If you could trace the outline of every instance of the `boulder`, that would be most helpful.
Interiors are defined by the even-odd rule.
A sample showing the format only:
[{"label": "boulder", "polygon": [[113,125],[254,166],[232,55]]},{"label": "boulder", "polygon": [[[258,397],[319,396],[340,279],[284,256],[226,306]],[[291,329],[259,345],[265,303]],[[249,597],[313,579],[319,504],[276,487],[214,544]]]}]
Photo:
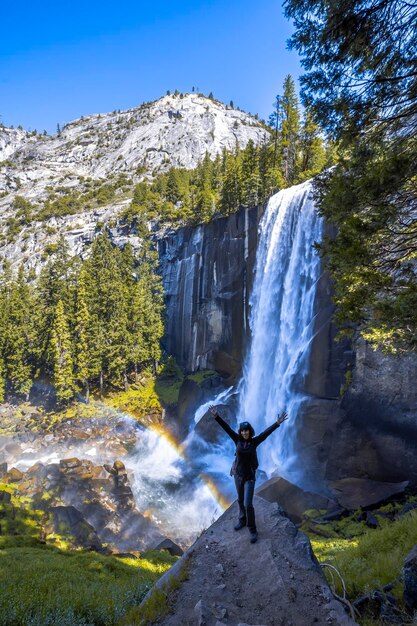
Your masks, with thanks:
[{"label": "boulder", "polygon": [[360,507],[368,507],[374,505],[380,504],[394,495],[403,493],[410,481],[406,481],[395,483],[383,482],[360,478],[355,478],[351,477],[329,482],[329,486],[338,502],[344,507],[350,510],[354,510]]},{"label": "boulder", "polygon": [[53,516],[54,521],[55,533],[63,535],[68,535],[74,538],[76,544],[91,549],[99,551],[102,549],[102,544],[93,526],[86,521],[80,511],[73,506],[56,506],[49,509]]},{"label": "boulder", "polygon": [[403,594],[405,606],[409,611],[414,613],[417,609],[417,546],[416,544],[406,557],[404,561],[403,570],[403,581],[404,589]]},{"label": "boulder", "polygon": [[277,502],[285,511],[288,516],[294,523],[298,523],[302,521],[303,513],[309,509],[329,509],[333,508],[337,505],[336,501],[330,499],[318,494],[306,491],[283,478],[279,477],[272,477],[256,489],[255,493],[259,496],[270,502]]},{"label": "boulder", "polygon": [[160,542],[153,548],[151,549],[160,550],[164,549],[166,550],[173,556],[182,556],[183,554],[183,550],[176,544],[171,540],[167,538]]},{"label": "boulder", "polygon": [[11,493],[7,492],[8,491],[1,490],[0,493],[0,502],[5,503],[10,503],[11,501]]},{"label": "boulder", "polygon": [[[203,624],[207,626],[214,626],[219,623],[285,626],[313,624],[317,626],[346,626],[354,624],[341,604],[333,597],[323,573],[312,551],[309,541],[282,512],[277,503],[270,503],[255,495],[254,501],[259,537],[257,543],[251,545],[248,532],[235,533],[233,526],[238,514],[237,501],[210,527],[204,532],[167,573],[162,576],[144,599],[142,606],[155,599],[151,595],[156,591],[169,594],[170,583],[178,577],[181,581],[174,594],[169,595],[170,614],[160,617],[159,626],[177,626],[181,624]],[[187,574],[185,581],[182,572]]]},{"label": "boulder", "polygon": [[5,482],[12,483],[21,481],[23,479],[24,475],[19,469],[13,467],[5,474],[3,478]]},{"label": "boulder", "polygon": [[68,469],[72,469],[76,467],[81,466],[81,461],[77,458],[73,458],[63,459],[58,462],[60,466],[63,470]]},{"label": "boulder", "polygon": [[[210,411],[207,411],[199,421],[195,427],[194,432],[206,442],[210,443],[217,443],[225,437],[229,438],[224,431],[216,421]],[[235,430],[237,430],[237,424],[236,419],[232,410],[229,406],[223,405],[216,405],[216,409],[219,415]]]}]

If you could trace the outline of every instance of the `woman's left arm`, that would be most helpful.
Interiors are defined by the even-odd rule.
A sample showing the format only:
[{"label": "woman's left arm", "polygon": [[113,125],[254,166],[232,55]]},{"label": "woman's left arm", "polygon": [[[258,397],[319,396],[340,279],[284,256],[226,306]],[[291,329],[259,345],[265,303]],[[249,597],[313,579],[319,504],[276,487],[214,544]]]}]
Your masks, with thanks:
[{"label": "woman's left arm", "polygon": [[280,426],[282,422],[286,420],[288,417],[286,410],[277,418],[277,421],[260,434],[252,439],[256,446],[257,445],[261,443]]}]

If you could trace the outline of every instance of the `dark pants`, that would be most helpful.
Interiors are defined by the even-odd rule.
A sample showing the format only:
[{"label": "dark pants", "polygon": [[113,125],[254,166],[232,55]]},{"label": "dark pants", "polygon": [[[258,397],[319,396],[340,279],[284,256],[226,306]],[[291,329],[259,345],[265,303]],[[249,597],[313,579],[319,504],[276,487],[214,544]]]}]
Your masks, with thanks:
[{"label": "dark pants", "polygon": [[250,531],[256,531],[255,514],[253,503],[253,499],[255,483],[255,480],[245,480],[235,475],[234,476],[237,494],[239,509],[239,520],[246,523]]}]

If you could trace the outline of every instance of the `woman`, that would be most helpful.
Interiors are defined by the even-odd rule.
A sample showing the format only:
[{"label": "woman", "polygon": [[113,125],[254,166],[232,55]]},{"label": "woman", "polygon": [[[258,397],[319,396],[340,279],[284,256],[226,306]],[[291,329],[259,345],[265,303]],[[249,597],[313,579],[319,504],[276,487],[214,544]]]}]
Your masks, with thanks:
[{"label": "woman", "polygon": [[249,422],[242,422],[239,426],[238,433],[232,430],[230,426],[219,416],[214,406],[208,407],[215,419],[231,438],[236,445],[235,460],[231,469],[231,473],[234,477],[237,492],[237,496],[239,507],[239,516],[238,523],[234,526],[235,530],[239,530],[247,525],[250,533],[250,542],[254,544],[257,540],[257,533],[253,503],[253,498],[256,475],[256,471],[258,464],[256,449],[281,423],[287,419],[287,412],[285,411],[278,417],[276,422],[259,435],[255,437],[255,433],[253,428]]}]

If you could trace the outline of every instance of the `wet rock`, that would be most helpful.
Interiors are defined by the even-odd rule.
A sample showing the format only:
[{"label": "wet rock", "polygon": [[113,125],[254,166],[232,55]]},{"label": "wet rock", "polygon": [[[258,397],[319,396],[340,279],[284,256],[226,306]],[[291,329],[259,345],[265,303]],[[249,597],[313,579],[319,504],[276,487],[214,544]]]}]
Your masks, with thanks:
[{"label": "wet rock", "polygon": [[63,459],[59,461],[59,464],[62,469],[71,469],[77,467],[81,465],[81,461],[78,458],[74,457],[73,458]]},{"label": "wet rock", "polygon": [[24,475],[19,469],[13,467],[5,474],[3,478],[5,482],[12,483],[21,481],[23,479]]},{"label": "wet rock", "polygon": [[344,507],[350,510],[355,510],[361,507],[366,507],[382,503],[393,495],[403,493],[410,481],[405,481],[397,483],[391,483],[351,477],[335,481],[330,481],[329,486],[340,504]]},{"label": "wet rock", "polygon": [[404,590],[403,594],[405,605],[410,612],[413,612],[417,610],[417,545],[413,547],[413,548],[405,558],[403,569],[403,576]]},{"label": "wet rock", "polygon": [[120,460],[116,460],[113,465],[113,467],[115,470],[115,471],[119,473],[122,472],[124,473],[126,471],[125,464]]},{"label": "wet rock", "polygon": [[8,466],[6,462],[2,462],[4,463],[0,463],[0,478],[4,476],[7,472],[7,470]]},{"label": "wet rock", "polygon": [[183,550],[176,544],[171,540],[167,538],[157,544],[153,549],[158,550],[166,549],[172,556],[182,556],[183,552]]},{"label": "wet rock", "polygon": [[[208,410],[207,413],[203,416],[195,427],[194,432],[202,439],[204,443],[217,443],[227,436]],[[218,413],[233,429],[237,430],[238,425],[234,413],[229,406],[222,405],[216,405],[216,410]]]}]

